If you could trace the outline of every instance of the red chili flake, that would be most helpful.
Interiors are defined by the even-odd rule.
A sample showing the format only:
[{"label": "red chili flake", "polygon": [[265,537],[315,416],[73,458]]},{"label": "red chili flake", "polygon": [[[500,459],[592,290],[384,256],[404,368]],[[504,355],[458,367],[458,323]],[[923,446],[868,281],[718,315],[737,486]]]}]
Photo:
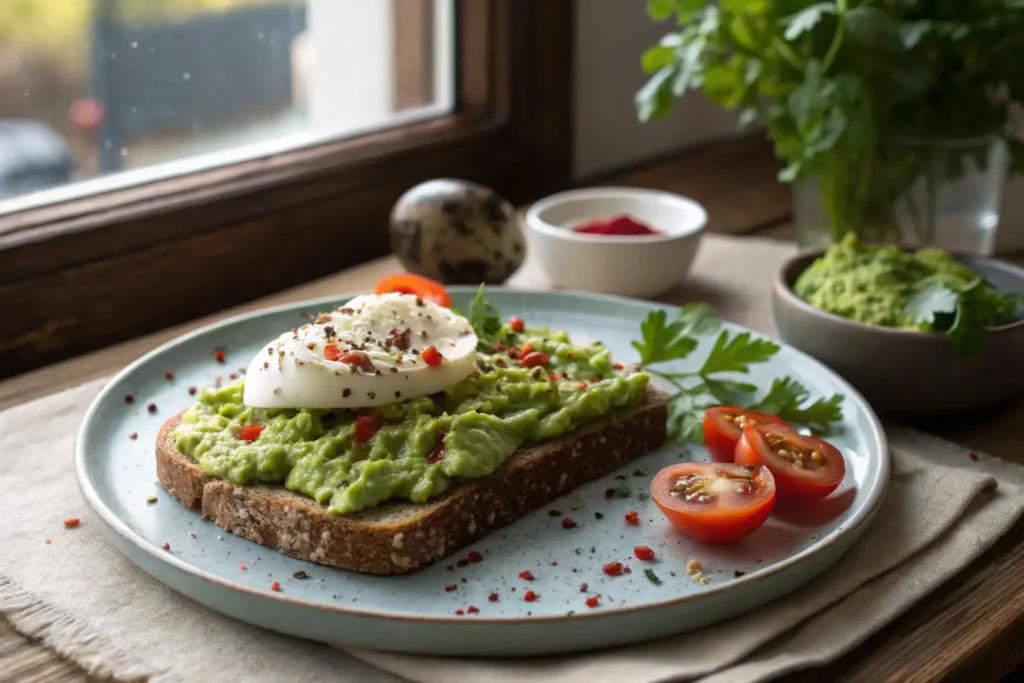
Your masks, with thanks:
[{"label": "red chili flake", "polygon": [[436,367],[441,365],[443,358],[434,346],[427,346],[422,352],[422,358],[427,365],[431,367]]},{"label": "red chili flake", "polygon": [[523,332],[525,328],[525,324],[523,320],[518,317],[514,316],[509,319],[509,328],[514,332],[519,333]]},{"label": "red chili flake", "polygon": [[188,389],[188,393],[191,395],[195,395],[197,392],[197,387],[191,385]]},{"label": "red chili flake", "polygon": [[229,374],[229,379],[233,380],[237,380],[239,376],[237,372],[233,372]]},{"label": "red chili flake", "polygon": [[52,544],[52,540],[50,539],[45,539],[44,542],[46,544]]},{"label": "red chili flake", "polygon": [[471,614],[475,614],[479,613],[479,609],[477,607],[470,605],[467,609],[467,613]]},{"label": "red chili flake", "polygon": [[280,592],[281,590],[281,586],[279,582],[275,581],[271,584],[271,590],[276,592]]},{"label": "red chili flake", "polygon": [[639,560],[646,561],[653,561],[655,558],[655,554],[653,550],[646,546],[636,546],[634,549],[634,554]]},{"label": "red chili flake", "polygon": [[494,602],[498,601],[500,595],[496,592],[493,593],[489,594],[488,599],[490,602]]},{"label": "red chili flake", "polygon": [[222,349],[215,349],[215,358],[218,363],[225,363],[225,351]]},{"label": "red chili flake", "polygon": [[124,399],[125,403],[130,404],[134,403],[135,399],[135,395],[129,394],[124,397]]},{"label": "red chili flake", "polygon": [[457,590],[458,586],[457,584],[449,584],[445,585],[445,591],[447,592],[451,592]]},{"label": "red chili flake", "polygon": [[350,351],[341,354],[338,359],[339,362],[358,368],[364,372],[370,374],[375,373],[376,369],[368,355],[361,351]]},{"label": "red chili flake", "polygon": [[640,521],[638,511],[630,511],[624,515],[624,518],[627,523],[631,525],[639,525]]},{"label": "red chili flake", "polygon": [[602,571],[606,574],[610,576],[616,576],[620,575],[623,571],[624,567],[620,562],[611,562],[606,564],[602,567]]},{"label": "red chili flake", "polygon": [[588,589],[588,583],[584,582],[580,584],[579,588],[580,592],[586,592]]},{"label": "red chili flake", "polygon": [[441,461],[445,458],[446,452],[446,448],[444,440],[444,434],[441,434],[438,439],[437,445],[432,453],[428,456],[427,461],[430,465]]},{"label": "red chili flake", "polygon": [[329,344],[324,347],[324,358],[329,361],[337,361],[341,354],[340,348],[337,345]]},{"label": "red chili flake", "polygon": [[549,373],[548,378],[551,381],[557,381],[558,377],[555,373]]},{"label": "red chili flake", "polygon": [[564,379],[568,379],[568,376],[567,371],[563,370],[561,370],[559,374]]},{"label": "red chili flake", "polygon": [[977,461],[979,458],[978,454],[975,452],[970,452],[969,454],[969,458],[973,461]]},{"label": "red chili flake", "polygon": [[466,559],[462,559],[456,562],[458,567],[464,567],[468,565],[470,562]]},{"label": "red chili flake", "polygon": [[599,596],[593,596],[586,599],[585,604],[590,608],[595,608],[599,606]]},{"label": "red chili flake", "polygon": [[538,597],[535,592],[531,590],[527,590],[523,596],[523,600],[529,602],[534,602]]},{"label": "red chili flake", "polygon": [[534,577],[532,573],[528,570],[519,573],[519,578],[529,581],[533,581]]},{"label": "red chili flake", "polygon": [[265,429],[265,425],[255,424],[253,425],[247,425],[242,428],[239,434],[239,439],[245,441],[251,442],[257,440],[264,429]]},{"label": "red chili flake", "polygon": [[170,544],[165,542],[162,546],[162,549],[166,551],[170,551]]},{"label": "red chili flake", "polygon": [[617,362],[615,362],[613,367],[617,370],[622,370],[624,367],[621,363]]},{"label": "red chili flake", "polygon": [[456,609],[458,610],[455,610],[455,615],[459,616],[463,616],[465,614],[464,610],[460,609]]},{"label": "red chili flake", "polygon": [[614,495],[614,489],[609,488],[605,490],[604,494],[604,498],[607,500],[613,499]]},{"label": "red chili flake", "polygon": [[361,415],[356,418],[355,425],[355,433],[353,439],[354,443],[360,445],[368,443],[381,426],[381,421],[379,417],[375,415]]},{"label": "red chili flake", "polygon": [[248,567],[244,564],[240,564],[242,565],[239,565],[239,569],[243,571],[247,571]]},{"label": "red chili flake", "polygon": [[138,432],[134,432],[129,435],[129,438],[133,440],[137,440],[138,436]]},{"label": "red chili flake", "polygon": [[175,376],[174,372],[171,370],[165,370],[164,375],[167,380],[173,380]]},{"label": "red chili flake", "polygon": [[557,517],[562,515],[561,511],[554,509],[552,509],[548,511],[548,515],[551,517]]},{"label": "red chili flake", "polygon": [[483,554],[475,550],[471,550],[468,554],[468,561],[472,563],[476,563],[480,562],[484,560]]},{"label": "red chili flake", "polygon": [[558,562],[556,561],[552,561],[551,564],[551,566],[558,566]]},{"label": "red chili flake", "polygon": [[532,352],[521,358],[521,361],[524,367],[530,368],[547,366],[550,360],[548,354],[541,352]]},{"label": "red chili flake", "polygon": [[147,405],[147,409],[149,413],[153,413],[157,412],[157,405],[154,403],[150,403]]},{"label": "red chili flake", "polygon": [[593,376],[591,381],[594,382],[598,382],[602,381],[603,378],[601,374],[597,374]]},{"label": "red chili flake", "polygon": [[630,574],[632,570],[631,569],[630,567],[626,566],[625,566],[623,570],[623,573],[628,574]]},{"label": "red chili flake", "polygon": [[575,528],[578,526],[576,522],[569,518],[562,518],[561,524],[564,529],[570,529]]},{"label": "red chili flake", "polygon": [[70,518],[65,520],[64,521],[64,527],[69,529],[78,527],[80,524],[80,518]]},{"label": "red chili flake", "polygon": [[585,389],[588,387],[588,383],[586,381],[582,381],[579,383],[579,387],[583,389]]}]

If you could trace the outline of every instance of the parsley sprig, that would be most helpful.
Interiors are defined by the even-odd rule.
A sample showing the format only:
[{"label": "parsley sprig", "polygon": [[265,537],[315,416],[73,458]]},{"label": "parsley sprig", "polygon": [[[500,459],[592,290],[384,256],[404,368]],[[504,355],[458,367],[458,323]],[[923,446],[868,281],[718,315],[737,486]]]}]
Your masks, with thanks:
[{"label": "parsley sprig", "polygon": [[983,279],[979,278],[966,282],[950,278],[932,276],[919,283],[916,291],[909,296],[906,305],[906,313],[912,317],[922,331],[944,333],[955,351],[961,356],[969,358],[977,356],[984,345],[989,328],[1012,320],[1017,314],[1018,307],[1024,305],[1024,295],[1000,292]]},{"label": "parsley sprig", "polygon": [[[780,346],[769,340],[757,337],[748,332],[731,333],[724,329],[711,307],[704,304],[691,304],[682,308],[677,316],[670,320],[665,310],[651,311],[641,325],[641,340],[632,342],[647,370],[669,382],[677,391],[669,400],[669,436],[680,443],[701,441],[704,411],[716,405],[734,405],[779,415],[791,423],[804,425],[817,432],[825,432],[842,418],[841,405],[843,398],[840,394],[811,401],[809,391],[799,382],[789,377],[777,378],[763,398],[756,399],[757,385],[737,380],[733,376],[749,374],[751,367],[769,361],[778,351]],[[686,359],[697,349],[700,336],[718,331],[713,347],[698,370],[687,372],[670,372],[649,366]]]}]

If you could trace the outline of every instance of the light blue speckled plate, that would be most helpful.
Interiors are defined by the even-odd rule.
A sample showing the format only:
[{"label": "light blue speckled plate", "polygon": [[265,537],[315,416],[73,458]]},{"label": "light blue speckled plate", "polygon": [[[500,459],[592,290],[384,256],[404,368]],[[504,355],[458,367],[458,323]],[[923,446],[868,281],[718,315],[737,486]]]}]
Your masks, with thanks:
[{"label": "light blue speckled plate", "polygon": [[[276,308],[224,321],[171,342],[131,364],[106,386],[90,409],[78,435],[75,463],[80,486],[112,543],[147,572],[194,600],[237,619],[284,633],[341,645],[442,655],[519,656],[583,650],[649,639],[708,625],[752,609],[798,588],[837,561],[866,528],[883,499],[890,466],[884,434],[870,406],[843,380],[803,353],[787,347],[751,379],[765,388],[774,376],[793,375],[818,395],[846,394],[843,426],[831,441],[841,448],[848,464],[846,480],[837,492],[814,508],[814,524],[773,517],[765,526],[733,547],[702,546],[675,532],[650,501],[637,495],[648,488],[650,477],[633,474],[638,467],[651,472],[689,457],[706,458],[702,448],[667,446],[619,472],[578,489],[545,508],[415,575],[389,577],[361,575],[295,560],[225,532],[173,500],[155,481],[154,441],[161,422],[191,404],[188,386],[204,386],[245,366],[264,342],[303,322],[303,314],[339,306],[348,296]],[[505,316],[517,314],[533,324],[565,329],[579,342],[602,338],[623,362],[638,360],[630,344],[651,304],[631,300],[570,293],[545,293],[492,289],[487,296]],[[630,574],[610,578],[601,572],[602,565],[616,559],[633,569]],[[697,559],[711,582],[700,585],[687,576],[686,564]],[[658,556],[654,563],[640,563],[632,554],[635,545],[649,545]],[[605,500],[605,490],[624,484],[634,491],[630,498]],[[466,309],[472,290],[453,287],[455,306]],[[710,347],[707,339],[685,366],[695,369]],[[470,548],[483,553],[484,561],[459,567]],[[641,526],[626,525],[623,515],[632,509],[640,512]],[[585,598],[600,593],[600,607],[587,608]],[[226,364],[215,362],[216,348],[226,349]],[[650,567],[662,582],[657,586],[644,575]],[[579,526],[564,530],[561,519],[568,516]],[[517,577],[525,569],[536,577],[531,583]],[[539,596],[533,603],[522,598],[529,588]],[[456,616],[473,605],[480,613]],[[271,592],[273,581],[281,582],[281,592]],[[134,404],[125,404],[126,394],[136,395]],[[292,578],[301,570],[310,578]]]}]

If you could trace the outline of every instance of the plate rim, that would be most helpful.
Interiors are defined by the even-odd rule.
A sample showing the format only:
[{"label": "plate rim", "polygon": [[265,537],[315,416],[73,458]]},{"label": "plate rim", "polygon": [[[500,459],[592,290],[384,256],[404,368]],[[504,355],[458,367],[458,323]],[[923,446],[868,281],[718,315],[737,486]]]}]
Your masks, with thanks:
[{"label": "plate rim", "polygon": [[[98,412],[120,380],[151,360],[181,344],[224,327],[266,316],[351,298],[368,292],[356,291],[275,305],[225,317],[175,337],[136,359],[112,376],[92,401],[76,434],[74,453],[74,468],[79,489],[89,506],[109,530],[158,562],[176,571],[250,598],[349,617],[377,619],[410,623],[467,624],[465,617],[395,612],[381,609],[363,609],[299,598],[268,590],[242,585],[193,565],[156,547],[130,528],[103,500],[89,476],[85,444]],[[689,603],[721,597],[738,585],[746,587],[771,579],[829,549],[844,537],[853,533],[855,541],[875,518],[890,485],[891,461],[887,437],[878,416],[867,400],[840,375],[820,361],[791,345],[744,326],[723,320],[724,327],[748,332],[777,343],[830,378],[846,396],[855,399],[865,410],[871,429],[868,442],[878,448],[879,471],[877,485],[871,490],[858,516],[800,552],[759,571],[723,584],[660,602],[617,607],[613,609],[554,615],[474,617],[472,624],[499,626],[526,626],[584,620],[595,622],[651,611],[669,610]],[[679,305],[620,296],[571,290],[541,290],[493,286],[505,294],[544,297],[574,297],[634,306],[648,310],[680,310]],[[446,287],[451,293],[472,295],[480,288],[464,284]],[[136,560],[125,553],[137,567]]]}]

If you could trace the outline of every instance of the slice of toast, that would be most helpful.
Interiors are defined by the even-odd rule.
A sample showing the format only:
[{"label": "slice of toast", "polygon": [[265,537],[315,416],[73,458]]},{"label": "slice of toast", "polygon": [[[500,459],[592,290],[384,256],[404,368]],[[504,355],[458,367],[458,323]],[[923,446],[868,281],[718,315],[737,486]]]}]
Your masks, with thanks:
[{"label": "slice of toast", "polygon": [[228,531],[300,559],[364,573],[399,574],[423,568],[495,530],[521,518],[568,491],[608,473],[662,445],[666,441],[667,397],[651,389],[645,406],[575,431],[556,441],[517,451],[491,475],[458,485],[426,503],[392,502],[350,515],[333,515],[311,498],[276,485],[239,485],[205,475],[195,461],[177,451],[170,434],[181,418],[178,414],[163,424],[157,438],[156,451],[158,479],[174,498],[189,508],[201,508],[202,515]]}]

